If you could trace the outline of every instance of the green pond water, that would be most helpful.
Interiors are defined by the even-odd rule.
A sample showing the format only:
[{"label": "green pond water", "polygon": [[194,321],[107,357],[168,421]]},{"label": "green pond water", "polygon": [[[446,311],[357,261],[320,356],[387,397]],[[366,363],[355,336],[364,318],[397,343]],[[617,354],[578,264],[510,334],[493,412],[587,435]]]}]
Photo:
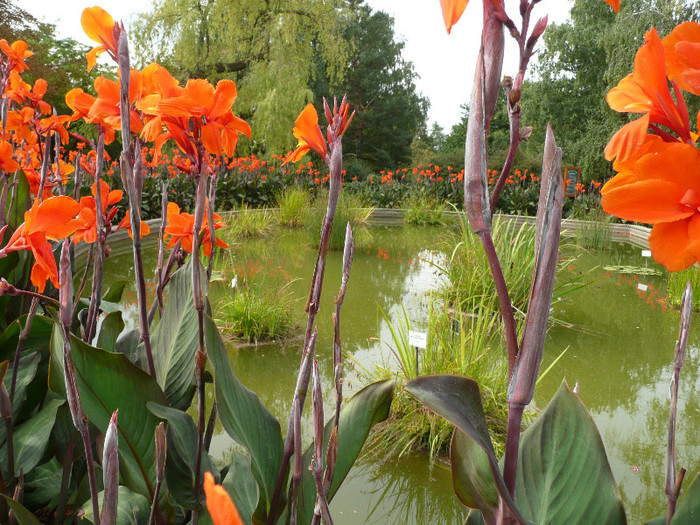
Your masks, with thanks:
[{"label": "green pond water", "polygon": [[[665,511],[664,470],[668,416],[668,396],[674,345],[678,329],[678,312],[665,308],[665,277],[645,275],[644,268],[660,269],[656,263],[642,258],[639,249],[616,243],[611,248],[593,253],[580,250],[577,261],[560,278],[569,279],[574,273],[585,273],[592,284],[569,294],[555,304],[552,315],[563,322],[549,330],[542,367],[543,371],[568,346],[568,350],[536,388],[534,406],[543,408],[563,380],[579,386],[579,393],[599,428],[631,523],[640,523]],[[359,390],[376,364],[398,368],[391,349],[391,334],[379,310],[380,306],[395,323],[404,305],[418,329],[425,323],[425,308],[431,291],[439,288],[443,280],[437,267],[445,257],[441,250],[440,227],[371,227],[371,237],[357,247],[341,319],[341,337],[345,358],[345,399]],[[462,524],[465,513],[452,492],[449,468],[439,462],[431,464],[420,454],[396,459],[366,458],[354,467],[330,506],[337,525],[363,523]],[[242,241],[215,262],[220,281],[212,283],[210,293],[215,318],[218,304],[232,294],[230,283],[234,276],[253,278],[274,290],[284,284],[302,325],[305,319],[303,310],[316,254],[305,232],[286,232],[268,239]],[[229,346],[230,359],[237,377],[258,394],[285,429],[300,360],[300,342],[243,347]],[[681,373],[677,447],[678,465],[687,467],[686,487],[700,469],[700,410],[697,393],[700,388],[698,325],[694,318],[684,367]],[[330,252],[317,324],[319,328],[317,351],[328,409],[332,406],[332,302],[340,283],[341,253]],[[132,255],[111,256],[105,264],[108,279],[132,279]],[[235,446],[219,426],[212,443],[211,454],[224,465]],[[125,295],[124,317],[127,323],[136,326],[135,293],[129,289]],[[641,266],[639,274],[606,272],[605,266]],[[146,247],[147,271],[152,271],[157,250],[153,245]],[[303,422],[303,434],[311,440],[311,417],[306,413]],[[209,391],[208,407],[214,402]]]}]

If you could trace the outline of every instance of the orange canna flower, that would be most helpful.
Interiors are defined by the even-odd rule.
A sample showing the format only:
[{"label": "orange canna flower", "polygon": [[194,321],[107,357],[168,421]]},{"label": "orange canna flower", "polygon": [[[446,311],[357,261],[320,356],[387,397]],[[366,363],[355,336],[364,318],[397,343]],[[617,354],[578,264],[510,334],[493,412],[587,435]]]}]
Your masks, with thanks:
[{"label": "orange canna flower", "polygon": [[650,127],[664,136],[666,140],[677,140],[674,136],[659,128],[659,124],[676,133],[679,139],[685,142],[691,142],[691,135],[687,108],[680,92],[676,91],[677,102],[672,97],[668,87],[663,46],[656,30],[652,28],[645,36],[645,42],[640,48],[635,58],[633,73],[622,79],[617,86],[608,92],[607,101],[612,109],[621,112],[644,113],[642,117],[623,126],[612,138],[605,149],[605,156],[607,160],[617,159],[623,161],[627,159],[644,144],[647,138],[647,132]]},{"label": "orange canna flower", "polygon": [[205,472],[204,479],[204,489],[206,496],[206,504],[214,525],[244,525],[235,506],[235,505],[226,491],[221,485],[217,485],[211,472]]},{"label": "orange canna flower", "polygon": [[691,144],[676,142],[665,142],[658,138],[652,141],[634,158],[624,163],[616,163],[615,168],[620,172],[601,189],[603,210],[626,220],[650,223],[654,225],[649,240],[651,250],[655,260],[671,271],[683,270],[700,260],[700,151]]},{"label": "orange canna flower", "polygon": [[304,109],[296,120],[293,130],[294,137],[298,139],[299,143],[296,149],[284,159],[282,165],[292,162],[297,162],[309,151],[313,149],[327,162],[328,151],[326,143],[318,123],[318,115],[314,105],[309,103]]},{"label": "orange canna flower", "polygon": [[[4,248],[0,249],[0,258],[11,252],[21,250],[31,250],[35,259],[31,272],[31,281],[41,294],[45,288],[46,282],[49,278],[55,287],[59,288],[58,272],[53,252],[49,240],[57,240],[65,238],[74,232],[77,225],[74,219],[81,205],[73,199],[65,196],[57,196],[45,200],[40,203],[36,200],[31,208],[24,215],[24,222],[16,230]],[[4,229],[0,231],[0,238],[2,235]]]},{"label": "orange canna flower", "polygon": [[106,51],[111,56],[113,60],[117,61],[118,42],[121,29],[120,25],[115,23],[111,15],[101,8],[96,6],[84,10],[81,17],[81,22],[83,29],[88,37],[92,40],[100,44],[89,51],[86,57],[88,64],[88,73],[96,64],[96,57]]},{"label": "orange canna flower", "polygon": [[0,48],[7,57],[8,64],[10,65],[10,69],[20,73],[29,68],[24,61],[24,59],[31,57],[34,53],[28,50],[28,44],[24,41],[18,40],[10,44],[4,39],[0,39]]},{"label": "orange canna flower", "polygon": [[[128,209],[124,217],[117,226],[117,230],[126,229],[129,236],[133,241],[133,235],[131,227],[130,214]],[[140,223],[140,237],[142,238],[147,235],[151,233],[150,227],[145,221],[141,220]]]},{"label": "orange canna flower", "polygon": [[681,89],[700,95],[700,25],[696,22],[686,22],[677,26],[668,36],[663,39],[663,44],[666,60],[667,73],[670,79],[678,84]]},{"label": "orange canna flower", "polygon": [[190,79],[179,95],[161,99],[150,112],[161,117],[171,138],[191,157],[191,148],[186,142],[192,143],[193,139],[200,140],[205,149],[210,153],[217,156],[223,154],[233,156],[239,133],[251,138],[251,126],[233,114],[231,107],[237,96],[236,84],[230,80],[220,80],[215,88],[206,79]]},{"label": "orange canna flower", "polygon": [[[192,252],[194,233],[194,215],[185,212],[181,212],[179,206],[175,203],[169,202],[167,208],[167,213],[166,218],[168,223],[165,229],[164,241],[170,236],[172,237],[167,248],[173,248],[179,239],[183,248],[188,254]],[[208,219],[205,214],[202,228],[200,232],[204,253],[208,258],[211,254],[211,238],[209,234]],[[215,230],[226,226],[224,225],[219,214],[213,214]],[[230,246],[218,237],[216,239],[216,245],[226,249]]]},{"label": "orange canna flower", "polygon": [[11,173],[19,169],[19,164],[14,160],[13,155],[13,149],[12,145],[8,142],[0,139],[0,171],[3,171],[7,173]]},{"label": "orange canna flower", "polygon": [[[80,208],[76,222],[76,230],[73,238],[74,244],[83,241],[89,244],[94,243],[97,239],[96,198],[96,183],[93,183],[91,191],[93,197],[82,197],[80,200]],[[101,188],[101,207],[102,213],[105,218],[105,224],[109,223],[117,212],[117,208],[113,207],[108,210],[108,206],[113,206],[119,202],[123,196],[123,190],[111,190],[105,181],[100,180]]]}]

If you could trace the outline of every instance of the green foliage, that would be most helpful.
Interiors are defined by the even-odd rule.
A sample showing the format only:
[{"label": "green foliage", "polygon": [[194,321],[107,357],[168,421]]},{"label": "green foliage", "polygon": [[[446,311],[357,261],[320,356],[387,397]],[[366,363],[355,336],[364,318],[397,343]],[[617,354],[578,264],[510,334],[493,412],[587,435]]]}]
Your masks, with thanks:
[{"label": "green foliage", "polygon": [[382,11],[374,11],[362,2],[351,2],[350,12],[342,17],[343,35],[351,50],[343,76],[336,82],[330,82],[333,92],[337,94],[347,93],[349,105],[355,110],[355,117],[347,133],[344,149],[376,170],[406,164],[411,155],[411,144],[420,124],[425,121],[428,103],[426,99],[417,94],[415,84],[416,74],[411,63],[402,58],[403,43],[395,39],[393,17]]},{"label": "green foliage", "polygon": [[[365,205],[361,196],[344,191],[340,195],[330,236],[329,249],[337,251],[343,250],[345,240],[346,226],[349,222],[352,229],[356,247],[360,247],[367,243],[371,235],[367,227],[369,218],[372,212],[372,208]],[[307,218],[306,227],[309,236],[309,240],[314,246],[318,246],[320,239],[320,229],[323,218],[326,214],[327,198],[317,198],[311,208]]]},{"label": "green foliage", "polygon": [[222,237],[234,241],[238,238],[261,237],[267,236],[271,232],[273,215],[267,208],[253,209],[244,203],[240,208],[232,213],[228,219],[228,228],[221,233]]},{"label": "green foliage", "polygon": [[668,300],[674,307],[680,307],[682,295],[687,283],[689,282],[693,291],[693,310],[700,311],[700,267],[696,264],[684,270],[676,272],[668,272],[667,291]]},{"label": "green foliage", "polygon": [[230,292],[233,296],[223,299],[217,306],[217,323],[221,324],[223,330],[235,338],[251,343],[263,342],[282,339],[288,336],[294,331],[295,325],[291,308],[294,304],[289,295],[282,290],[274,290],[266,291],[257,283],[250,283],[244,282],[238,284],[236,288]]},{"label": "green foliage", "polygon": [[438,225],[446,222],[445,213],[448,210],[445,204],[436,201],[423,193],[410,196],[403,201],[402,206],[405,211],[404,218],[407,224],[426,225]]},{"label": "green foliage", "polygon": [[[474,315],[463,314],[431,301],[426,329],[427,337],[427,347],[418,351],[418,372],[421,376],[437,374],[455,374],[469,376],[479,382],[484,393],[485,412],[497,452],[502,453],[505,441],[506,419],[506,385],[501,378],[507,370],[500,343],[501,334],[495,316],[485,312]],[[397,395],[388,421],[381,426],[372,442],[372,451],[383,456],[401,455],[416,450],[427,450],[431,458],[448,451],[452,428],[450,424],[431,412],[401,390]],[[392,351],[399,364],[398,379],[403,382],[416,378],[416,350],[408,342],[408,332],[413,329],[408,315],[405,310],[397,325],[392,325],[386,315],[382,313],[391,333],[393,343]],[[375,378],[390,375],[390,369],[378,366],[374,373]]]},{"label": "green foliage", "polygon": [[294,186],[288,188],[277,196],[277,209],[274,214],[277,224],[281,226],[294,228],[303,226],[311,203],[311,195],[309,191],[299,187]]}]

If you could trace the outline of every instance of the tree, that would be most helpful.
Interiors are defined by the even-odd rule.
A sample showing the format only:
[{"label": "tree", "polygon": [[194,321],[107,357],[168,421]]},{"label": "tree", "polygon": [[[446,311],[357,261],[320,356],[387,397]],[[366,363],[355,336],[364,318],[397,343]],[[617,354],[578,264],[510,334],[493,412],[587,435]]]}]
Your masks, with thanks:
[{"label": "tree", "polygon": [[632,70],[635,53],[643,42],[645,34],[653,25],[662,37],[683,20],[697,20],[700,15],[700,7],[696,3],[677,0],[629,0],[621,3],[620,13],[616,16],[605,3],[575,0],[571,13],[571,20],[563,24],[550,26],[544,34],[545,47],[540,53],[534,71],[536,80],[524,86],[522,100],[524,124],[534,127],[533,135],[527,149],[529,153],[540,152],[547,123],[551,123],[559,144],[563,150],[565,163],[580,166],[585,180],[606,178],[610,173],[611,165],[604,158],[603,151],[607,142],[617,129],[629,120],[629,116],[610,110],[605,100],[606,93]]},{"label": "tree", "polygon": [[338,18],[343,9],[341,0],[184,0],[157,0],[152,10],[134,24],[134,34],[137,60],[143,65],[155,60],[167,67],[179,78],[204,77],[212,81],[228,77],[236,81],[239,91],[236,112],[251,122],[253,133],[253,151],[279,153],[291,149],[296,142],[291,133],[293,122],[306,103],[313,101],[314,94],[310,86],[319,72],[319,56],[324,66],[322,73],[332,81],[339,80],[347,60],[348,48],[340,33]]},{"label": "tree", "polygon": [[394,39],[394,18],[382,11],[373,12],[370,7],[361,2],[351,2],[352,13],[345,19],[343,35],[353,49],[341,82],[329,82],[335,93],[347,93],[350,105],[357,112],[347,135],[345,150],[375,169],[392,168],[410,161],[411,155],[411,144],[421,123],[425,122],[428,104],[425,98],[417,94],[414,80],[416,76],[412,63],[403,59],[401,55],[404,44]]}]

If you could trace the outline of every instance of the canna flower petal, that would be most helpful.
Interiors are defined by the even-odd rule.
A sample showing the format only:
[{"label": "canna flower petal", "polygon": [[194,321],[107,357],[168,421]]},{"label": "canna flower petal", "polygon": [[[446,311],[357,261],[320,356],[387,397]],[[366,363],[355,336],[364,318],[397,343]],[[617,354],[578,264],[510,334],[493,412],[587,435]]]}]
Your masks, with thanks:
[{"label": "canna flower petal", "polygon": [[606,146],[604,152],[606,160],[611,161],[616,158],[622,160],[630,158],[634,153],[639,150],[646,140],[649,123],[649,115],[646,114],[641,117],[625,125],[615,133]]},{"label": "canna flower petal", "polygon": [[7,56],[9,65],[11,70],[21,73],[25,70],[29,68],[23,60],[34,55],[34,52],[28,50],[28,44],[22,40],[18,40],[10,44],[4,39],[0,39],[0,50]]},{"label": "canna flower petal", "polygon": [[309,103],[304,109],[296,120],[293,134],[299,141],[297,149],[284,160],[283,165],[289,162],[296,162],[302,158],[308,151],[312,149],[318,153],[325,160],[328,154],[326,143],[318,123],[318,115],[314,105]]},{"label": "canna flower petal", "polygon": [[[679,271],[689,267],[697,262],[697,257],[690,248],[691,240],[689,233],[689,224],[694,224],[697,231],[697,224],[700,219],[696,215],[682,220],[668,223],[660,223],[653,226],[649,239],[649,243],[654,259],[671,271]],[[700,240],[696,235],[695,242]]]},{"label": "canna flower petal", "polygon": [[669,78],[677,83],[681,89],[700,95],[700,25],[696,22],[685,22],[678,25],[662,42],[666,58],[666,65]]},{"label": "canna flower petal", "polygon": [[229,495],[223,487],[215,483],[213,476],[210,472],[205,472],[204,479],[204,489],[206,496],[206,504],[214,525],[244,525],[235,506]]},{"label": "canna flower petal", "polygon": [[97,56],[106,51],[116,60],[117,50],[117,41],[119,30],[110,14],[100,7],[96,6],[84,9],[81,18],[81,24],[87,36],[92,40],[100,44],[91,50],[87,55],[88,65],[88,72],[95,66]]},{"label": "canna flower petal", "polygon": [[468,0],[440,0],[444,22],[448,34],[450,33],[453,25],[456,24],[462,15],[468,3]]}]

